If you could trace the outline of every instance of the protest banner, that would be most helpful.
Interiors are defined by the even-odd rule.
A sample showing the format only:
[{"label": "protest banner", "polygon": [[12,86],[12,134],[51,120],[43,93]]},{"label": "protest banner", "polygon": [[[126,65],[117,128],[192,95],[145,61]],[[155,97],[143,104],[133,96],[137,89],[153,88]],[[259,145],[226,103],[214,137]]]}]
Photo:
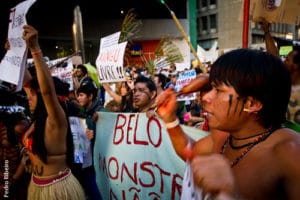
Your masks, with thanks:
[{"label": "protest banner", "polygon": [[[94,151],[94,165],[96,173],[96,180],[103,199],[180,199],[180,197],[185,166],[184,162],[176,153],[173,147],[163,122],[158,118],[148,118],[145,113],[122,113],[98,112],[97,130]],[[208,134],[207,133],[191,127],[182,126],[193,140],[197,140],[202,137]]]},{"label": "protest banner", "polygon": [[27,56],[27,49],[26,44],[22,37],[23,27],[26,23],[26,15],[29,9],[36,0],[28,0],[20,3],[15,7],[11,9],[9,20],[8,35],[8,40],[10,44],[10,49],[7,51],[0,64],[0,80],[17,85],[16,91],[20,91],[22,87],[23,79]]},{"label": "protest banner", "polygon": [[284,23],[294,25],[299,25],[300,23],[300,1],[298,0],[251,0],[250,3],[250,19],[255,22],[260,22],[263,20],[265,20],[270,23]]}]

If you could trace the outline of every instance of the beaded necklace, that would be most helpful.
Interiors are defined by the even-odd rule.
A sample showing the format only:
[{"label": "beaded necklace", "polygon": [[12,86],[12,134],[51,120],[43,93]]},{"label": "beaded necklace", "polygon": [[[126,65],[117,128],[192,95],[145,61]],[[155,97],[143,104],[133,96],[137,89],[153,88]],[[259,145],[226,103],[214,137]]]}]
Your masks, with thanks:
[{"label": "beaded necklace", "polygon": [[265,131],[252,136],[250,136],[243,138],[236,138],[232,136],[229,137],[229,144],[232,149],[241,149],[245,147],[249,146],[256,142],[255,140],[245,144],[238,146],[233,145],[232,141],[235,140],[244,140],[252,138],[263,135],[268,134],[270,131],[270,129],[269,129]]},{"label": "beaded necklace", "polygon": [[257,136],[262,135],[270,131],[270,129],[268,129],[262,132],[257,133],[257,134],[242,138],[238,138],[238,137],[231,136],[232,139],[237,140],[244,140],[256,137]]},{"label": "beaded necklace", "polygon": [[[230,162],[231,167],[234,167],[240,160],[244,158],[253,147],[257,144],[264,141],[266,139],[273,133],[273,130],[268,130],[268,131],[261,135],[260,134],[257,138],[256,137],[252,143],[248,143],[249,146],[242,152],[240,156],[239,156],[234,160]],[[226,153],[225,152],[225,150],[230,141],[231,136],[229,136],[227,140],[225,142],[222,148],[221,153],[222,154]]]}]

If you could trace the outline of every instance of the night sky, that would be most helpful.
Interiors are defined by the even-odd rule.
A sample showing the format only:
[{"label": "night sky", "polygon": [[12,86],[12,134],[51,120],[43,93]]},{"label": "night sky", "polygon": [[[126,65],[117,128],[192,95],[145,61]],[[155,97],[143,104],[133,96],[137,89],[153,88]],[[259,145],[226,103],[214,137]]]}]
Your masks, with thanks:
[{"label": "night sky", "polygon": [[[43,33],[48,34],[52,32],[59,32],[58,27],[71,26],[73,22],[73,10],[79,4],[83,20],[94,20],[117,19],[122,19],[121,10],[126,12],[133,7],[138,18],[145,19],[171,18],[170,14],[164,5],[158,0],[120,0],[116,1],[110,0],[107,1],[103,0],[96,2],[98,0],[37,0],[29,10],[27,16],[27,23],[36,27],[39,31],[40,36],[43,36]],[[23,1],[19,0],[0,0],[0,7],[0,59],[4,56],[5,52],[4,47],[4,43],[7,36],[9,12],[10,8],[14,7],[19,3]],[[177,18],[186,18],[186,0],[165,0],[165,2],[176,14]]]}]

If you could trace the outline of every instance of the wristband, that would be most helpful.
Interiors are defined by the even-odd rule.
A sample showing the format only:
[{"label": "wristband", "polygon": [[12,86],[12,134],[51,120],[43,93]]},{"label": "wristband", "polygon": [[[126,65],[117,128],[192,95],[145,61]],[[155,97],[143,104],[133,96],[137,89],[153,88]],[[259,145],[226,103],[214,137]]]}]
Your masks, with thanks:
[{"label": "wristband", "polygon": [[167,129],[171,129],[179,125],[180,123],[177,117],[176,120],[172,121],[174,122],[165,123],[165,125]]},{"label": "wristband", "polygon": [[32,52],[31,53],[32,57],[36,56],[42,53],[42,51],[40,50]]}]

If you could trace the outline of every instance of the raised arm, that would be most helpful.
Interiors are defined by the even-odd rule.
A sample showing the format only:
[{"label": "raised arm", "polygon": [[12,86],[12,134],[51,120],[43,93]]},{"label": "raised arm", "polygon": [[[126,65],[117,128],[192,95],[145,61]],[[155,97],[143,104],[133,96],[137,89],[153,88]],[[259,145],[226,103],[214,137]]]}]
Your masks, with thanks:
[{"label": "raised arm", "polygon": [[264,32],[265,39],[265,43],[267,52],[268,52],[275,56],[279,56],[279,51],[276,45],[275,46],[275,41],[271,35],[269,29],[270,23],[269,23],[265,21],[264,21],[260,23],[262,28]]},{"label": "raised arm", "polygon": [[[184,161],[187,157],[185,156],[192,156],[187,154],[186,148],[188,143],[188,138],[180,126],[179,122],[176,115],[177,103],[177,94],[171,88],[166,90],[157,97],[155,104],[157,107],[157,113],[165,123],[168,132],[174,148],[176,152]],[[187,94],[198,91],[202,89],[207,86],[209,77],[206,75],[202,75],[197,77],[197,78],[190,82],[191,83],[184,88],[178,93]],[[205,154],[213,151],[213,140],[210,135],[204,138],[194,144],[192,148],[192,154]]]},{"label": "raised arm", "polygon": [[186,159],[184,150],[188,143],[188,138],[180,126],[179,121],[177,118],[176,113],[177,104],[175,92],[170,88],[166,90],[157,97],[155,103],[158,107],[157,109],[157,113],[164,122],[170,137],[172,143],[175,150],[178,155],[179,156],[184,160]]},{"label": "raised arm", "polygon": [[36,29],[29,25],[24,25],[23,39],[24,39],[28,48],[31,52],[33,58],[36,71],[39,85],[41,94],[48,114],[47,123],[54,129],[58,129],[61,127],[67,127],[67,123],[65,114],[62,108],[59,103],[55,90],[54,82],[49,69],[45,61],[41,50],[38,41],[38,33]]},{"label": "raised arm", "polygon": [[109,84],[110,83],[102,83],[102,85],[107,93],[118,103],[121,103],[122,101],[122,96],[117,94],[117,93],[112,90]]}]

